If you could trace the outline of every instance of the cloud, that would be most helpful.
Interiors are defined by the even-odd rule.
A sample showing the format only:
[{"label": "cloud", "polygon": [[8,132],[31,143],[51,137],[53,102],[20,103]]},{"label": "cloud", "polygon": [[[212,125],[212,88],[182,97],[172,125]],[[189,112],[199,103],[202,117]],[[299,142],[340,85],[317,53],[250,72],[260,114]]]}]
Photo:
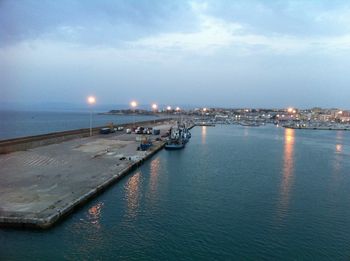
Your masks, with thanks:
[{"label": "cloud", "polygon": [[[273,101],[298,101],[307,105],[309,101],[325,103],[326,99],[344,99],[349,96],[349,81],[347,70],[350,59],[350,31],[336,31],[332,26],[342,27],[346,20],[346,14],[338,16],[338,7],[328,11],[318,12],[318,8],[307,9],[299,13],[303,3],[291,7],[283,1],[250,1],[176,1],[170,0],[158,1],[102,1],[101,5],[93,1],[83,2],[68,0],[64,2],[25,0],[22,5],[8,0],[0,1],[0,36],[8,40],[7,44],[0,44],[0,75],[8,97],[38,100],[68,99],[66,93],[71,93],[71,101],[79,99],[89,93],[98,90],[100,96],[115,103],[113,99],[128,100],[130,96],[149,97],[150,101],[157,95],[166,102],[187,99],[189,103],[214,101],[232,104],[232,98],[250,104],[269,104]],[[332,25],[320,33],[312,29]],[[300,25],[304,23],[308,29],[301,33]],[[306,92],[317,93],[302,100]],[[330,86],[337,88],[337,92],[331,91]],[[268,21],[259,27],[263,20]],[[275,95],[274,99],[270,98],[271,93]],[[315,14],[321,14],[317,20]],[[290,15],[285,19],[284,14]],[[1,6],[5,2],[7,7]]]},{"label": "cloud", "polygon": [[[186,27],[190,29],[191,17],[187,7],[187,2],[182,1],[164,0],[160,1],[154,0],[130,0],[126,1],[122,0],[117,1],[103,0],[98,1],[66,0],[55,1],[47,0],[38,1],[34,0],[15,1],[7,0],[0,0],[0,46],[15,44],[24,41],[34,40],[38,38],[47,38],[58,41],[75,41],[87,45],[117,45],[120,41],[136,39],[154,33],[173,29],[177,27]],[[73,31],[68,31],[64,29],[73,29]]]},{"label": "cloud", "polygon": [[142,38],[129,44],[133,47],[148,47],[154,49],[178,49],[194,51],[195,50],[203,51],[204,49],[217,48],[228,46],[232,43],[235,32],[241,30],[241,24],[226,23],[219,19],[201,14],[197,14],[197,18],[199,19],[199,31],[182,33],[184,32],[166,33],[154,36]]},{"label": "cloud", "polygon": [[229,22],[219,18],[207,14],[208,6],[205,2],[191,2],[192,11],[198,22],[199,31],[189,32],[175,32],[163,33],[151,36],[144,37],[128,43],[131,48],[148,48],[153,50],[166,51],[187,51],[205,54],[211,54],[218,49],[231,47],[238,53],[246,55],[249,54],[254,54],[262,52],[268,52],[276,54],[294,54],[302,52],[322,52],[348,50],[350,49],[350,34],[337,36],[321,37],[314,36],[310,37],[274,33],[270,34],[263,34],[253,33],[251,27],[238,23]]},{"label": "cloud", "polygon": [[338,9],[323,11],[318,13],[314,18],[314,21],[324,27],[334,26],[331,28],[336,31],[340,31],[338,30],[349,32],[350,30],[350,6],[349,6]]},{"label": "cloud", "polygon": [[[216,51],[223,50],[240,55],[247,55],[264,53],[293,55],[297,53],[310,52],[341,52],[349,49],[349,39],[350,31],[339,34],[322,35],[293,33],[287,28],[294,27],[301,27],[300,22],[304,23],[306,27],[313,28],[317,26],[325,28],[330,24],[338,28],[349,28],[350,22],[349,18],[350,8],[336,3],[331,10],[325,10],[327,6],[321,1],[317,4],[312,4],[301,1],[287,1],[279,3],[267,3],[259,1],[248,2],[244,1],[177,1],[165,0],[160,2],[156,1],[118,1],[114,4],[108,1],[103,1],[99,4],[88,2],[73,1],[63,0],[62,4],[46,1],[39,4],[33,0],[27,0],[24,4],[3,0],[0,4],[0,33],[2,37],[0,44],[15,45],[22,42],[44,42],[71,43],[89,46],[103,46],[129,52],[139,49],[145,51],[179,55],[193,53],[197,55],[213,55]],[[270,21],[264,25],[269,30],[262,30],[260,24],[265,20]],[[285,31],[280,31],[279,22]],[[287,16],[285,20],[281,15]]]}]

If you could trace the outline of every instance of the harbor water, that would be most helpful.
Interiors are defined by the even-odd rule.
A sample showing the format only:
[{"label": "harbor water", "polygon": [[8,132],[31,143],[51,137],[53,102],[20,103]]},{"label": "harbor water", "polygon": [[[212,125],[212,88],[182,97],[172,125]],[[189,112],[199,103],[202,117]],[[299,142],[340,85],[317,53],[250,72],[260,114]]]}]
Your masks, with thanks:
[{"label": "harbor water", "polygon": [[0,260],[214,260],[345,260],[350,258],[350,133],[341,131],[319,131],[284,129],[273,126],[255,127],[230,126],[200,127],[192,128],[192,139],[182,151],[161,151],[132,173],[90,202],[76,211],[50,230],[40,230],[0,229]]}]

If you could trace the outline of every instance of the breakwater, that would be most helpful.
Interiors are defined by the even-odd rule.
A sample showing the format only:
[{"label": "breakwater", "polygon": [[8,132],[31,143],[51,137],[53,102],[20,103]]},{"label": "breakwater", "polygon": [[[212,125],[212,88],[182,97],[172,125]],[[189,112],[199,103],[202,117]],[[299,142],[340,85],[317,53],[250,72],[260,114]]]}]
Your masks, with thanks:
[{"label": "breakwater", "polygon": [[283,127],[291,129],[297,129],[314,130],[326,130],[343,131],[350,131],[350,127],[335,127],[319,126],[308,126],[304,127],[292,126],[283,126]]},{"label": "breakwater", "polygon": [[[46,134],[17,138],[4,140],[0,140],[0,154],[3,154],[18,151],[36,148],[36,147],[48,145],[70,140],[73,139],[86,137],[90,136],[90,128],[82,128],[84,129],[79,129],[59,132],[55,132]],[[144,121],[137,122],[134,124],[141,125],[146,125],[159,124],[171,120],[171,118],[167,118],[163,119],[160,119]],[[94,135],[98,134],[100,129],[103,127],[107,127],[109,126],[93,127],[92,130],[92,134]],[[116,126],[123,126],[127,128],[133,127],[134,123],[126,123],[128,124],[113,125]]]},{"label": "breakwater", "polygon": [[[153,137],[153,145],[148,151],[137,151],[138,143],[135,134],[113,133],[106,135],[95,135],[88,138],[89,130],[80,130],[29,137],[7,141],[7,147],[13,145],[12,152],[0,155],[1,180],[0,189],[1,193],[0,202],[0,225],[26,227],[47,228],[53,225],[75,209],[94,197],[135,168],[141,164],[164,146],[164,142]],[[156,123],[162,135],[175,123],[163,119],[156,121],[137,122],[136,125],[150,125]],[[99,128],[94,128],[94,135],[98,132]],[[125,124],[122,126],[127,127],[134,124]],[[23,147],[32,149],[23,151]]]}]

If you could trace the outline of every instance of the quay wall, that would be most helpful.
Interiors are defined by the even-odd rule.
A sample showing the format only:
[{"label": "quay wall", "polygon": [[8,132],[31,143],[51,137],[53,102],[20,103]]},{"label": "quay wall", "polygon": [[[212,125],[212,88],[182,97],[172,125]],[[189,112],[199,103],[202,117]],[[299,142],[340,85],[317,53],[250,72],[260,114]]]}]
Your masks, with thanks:
[{"label": "quay wall", "polygon": [[[4,140],[0,140],[0,154],[4,154],[13,152],[26,150],[42,146],[58,143],[69,140],[77,138],[89,137],[90,133],[90,128],[85,128],[83,129],[79,129],[60,132],[55,132],[46,134],[31,136],[17,138]],[[174,118],[163,118],[161,119],[151,120],[145,121],[135,122],[135,125],[148,125],[156,123],[160,123],[168,121]],[[130,128],[134,126],[134,123],[128,123],[124,124],[113,125],[116,127],[118,126],[122,126],[125,128]],[[100,128],[109,126],[102,126],[100,127],[95,127],[91,130],[93,135],[99,134]]]},{"label": "quay wall", "polygon": [[337,127],[302,127],[286,126],[282,126],[285,128],[294,129],[311,130],[325,130],[342,131],[350,131],[350,128],[347,127],[343,128]]},{"label": "quay wall", "polygon": [[44,217],[36,216],[28,216],[30,217],[22,216],[1,216],[0,212],[0,226],[9,227],[27,228],[46,229],[50,228],[66,217],[75,210],[83,205],[89,201],[93,198],[100,194],[112,185],[138,167],[142,165],[145,161],[151,157],[165,146],[165,142],[162,141],[154,145],[144,157],[137,161],[130,164],[125,168],[114,175],[102,183],[97,185],[89,191],[67,205],[60,207],[56,206],[56,211],[49,216]]}]

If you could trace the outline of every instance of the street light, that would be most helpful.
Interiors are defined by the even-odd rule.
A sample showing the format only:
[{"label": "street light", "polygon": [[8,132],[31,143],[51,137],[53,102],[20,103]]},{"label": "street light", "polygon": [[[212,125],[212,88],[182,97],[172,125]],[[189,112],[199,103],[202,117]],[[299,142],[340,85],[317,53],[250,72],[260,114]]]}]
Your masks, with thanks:
[{"label": "street light", "polygon": [[96,98],[93,96],[89,96],[87,99],[87,101],[90,106],[90,136],[92,136],[92,107],[96,102]]},{"label": "street light", "polygon": [[154,112],[156,111],[158,107],[157,104],[153,103],[155,104],[152,104],[152,108]]},{"label": "street light", "polygon": [[[156,103],[153,103],[152,105],[153,113],[156,113],[157,111],[157,109],[158,107]],[[154,120],[154,126],[156,122],[156,121],[155,117]]]},{"label": "street light", "polygon": [[[176,107],[175,110],[177,113],[181,112],[181,111],[180,107]],[[182,125],[182,113],[180,113],[180,122]]]},{"label": "street light", "polygon": [[131,101],[130,105],[131,105],[132,108],[133,106],[134,110],[137,106],[137,102],[135,101]]},{"label": "street light", "polygon": [[132,101],[131,100],[130,105],[133,109],[134,111],[133,120],[133,124],[135,128],[135,110],[137,106],[138,105],[136,101]]}]

